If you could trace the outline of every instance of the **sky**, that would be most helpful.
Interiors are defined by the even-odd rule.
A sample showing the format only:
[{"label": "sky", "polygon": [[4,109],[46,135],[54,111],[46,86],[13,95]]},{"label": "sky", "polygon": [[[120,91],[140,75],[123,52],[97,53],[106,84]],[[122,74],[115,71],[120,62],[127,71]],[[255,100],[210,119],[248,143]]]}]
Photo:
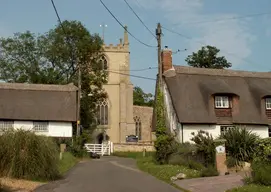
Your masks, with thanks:
[{"label": "sky", "polygon": [[[255,71],[271,71],[271,67],[269,60],[271,45],[271,1],[269,0],[198,0],[127,0],[147,26],[154,32],[158,22],[164,27],[180,34],[178,35],[163,29],[162,43],[162,47],[167,46],[174,52],[173,61],[174,65],[186,65],[185,58],[193,52],[195,52],[203,46],[208,45],[215,46],[221,50],[219,54],[225,56],[232,65],[232,69]],[[0,37],[7,37],[12,35],[17,32],[25,32],[27,29],[34,33],[43,33],[54,27],[58,22],[50,0],[26,0],[22,1],[14,0],[2,0],[0,11]],[[60,16],[62,20],[78,20],[82,22],[91,33],[98,33],[102,36],[102,28],[99,26],[103,23],[107,25],[105,29],[105,44],[118,44],[123,35],[124,30],[105,9],[99,0],[54,0]],[[151,67],[157,67],[157,47],[148,47],[136,41],[133,37],[129,36],[130,44],[130,62],[131,74],[133,75],[151,78],[155,78],[157,73],[157,69],[141,70]],[[128,26],[128,30],[138,39],[146,44],[153,46],[157,45],[156,39],[152,35],[142,24],[128,7],[123,0],[102,0],[104,2],[121,23]],[[139,86],[146,92],[154,92],[155,86],[155,80],[131,77],[134,86]],[[257,16],[245,17],[241,19],[230,19],[244,16],[258,14]],[[182,51],[175,53],[178,49],[181,50],[187,49],[187,51]]]}]

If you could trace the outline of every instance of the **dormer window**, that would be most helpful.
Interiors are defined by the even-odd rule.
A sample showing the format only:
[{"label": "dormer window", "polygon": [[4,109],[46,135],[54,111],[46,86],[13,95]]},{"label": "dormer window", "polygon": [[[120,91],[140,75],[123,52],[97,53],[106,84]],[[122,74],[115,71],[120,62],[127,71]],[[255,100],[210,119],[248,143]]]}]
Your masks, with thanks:
[{"label": "dormer window", "polygon": [[265,99],[266,103],[266,108],[267,110],[271,110],[271,97]]},{"label": "dormer window", "polygon": [[230,108],[229,99],[229,97],[227,96],[215,96],[215,108]]}]

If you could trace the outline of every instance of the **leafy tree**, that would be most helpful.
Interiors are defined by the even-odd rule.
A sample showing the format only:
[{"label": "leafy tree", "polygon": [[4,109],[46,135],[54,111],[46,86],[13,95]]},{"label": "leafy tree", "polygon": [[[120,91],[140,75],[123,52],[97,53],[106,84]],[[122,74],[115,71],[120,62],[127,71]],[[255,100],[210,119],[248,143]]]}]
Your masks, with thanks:
[{"label": "leafy tree", "polygon": [[133,95],[133,103],[134,105],[143,106],[147,106],[152,107],[154,103],[153,96],[151,93],[145,93],[140,87],[136,86],[135,88],[134,86]]},{"label": "leafy tree", "polygon": [[219,69],[228,68],[232,66],[233,65],[229,62],[227,60],[224,56],[218,56],[218,54],[220,51],[219,49],[213,46],[205,46],[207,47],[202,47],[197,53],[193,52],[191,56],[190,54],[185,60],[188,64],[189,65],[193,67],[204,68],[212,68]]},{"label": "leafy tree", "polygon": [[82,78],[81,121],[84,128],[89,128],[92,122],[95,111],[95,103],[99,100],[107,96],[101,86],[107,82],[107,75],[102,69],[102,62],[101,58],[102,54],[102,40],[97,34],[91,35],[89,31],[83,26],[81,22],[75,21],[63,21],[62,26],[58,25],[44,34],[40,35],[36,35],[28,31],[24,33],[17,33],[12,37],[0,39],[0,80],[7,82],[25,83],[58,84],[62,84],[73,83],[77,86],[78,66],[81,66]]}]

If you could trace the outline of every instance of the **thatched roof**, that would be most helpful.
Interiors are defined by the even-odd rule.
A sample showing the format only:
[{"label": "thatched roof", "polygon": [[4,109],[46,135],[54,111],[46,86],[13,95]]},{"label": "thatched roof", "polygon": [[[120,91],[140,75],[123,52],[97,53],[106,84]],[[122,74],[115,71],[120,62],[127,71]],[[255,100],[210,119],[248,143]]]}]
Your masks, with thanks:
[{"label": "thatched roof", "polygon": [[0,119],[19,120],[33,120],[56,121],[68,121],[66,122],[76,121],[77,91],[77,87],[72,84],[64,85],[55,85],[33,84],[11,83],[0,83]]},{"label": "thatched roof", "polygon": [[264,106],[261,102],[261,99],[266,96],[271,95],[271,72],[252,72],[218,69],[213,69],[197,68],[182,66],[174,66],[175,70],[175,75],[172,76],[172,70],[168,76],[166,72],[164,73],[166,84],[170,93],[173,104],[177,114],[178,118],[181,123],[217,123],[217,118],[213,109],[211,109],[210,98],[213,94],[231,94],[239,96],[239,112],[232,115],[232,123],[249,124],[268,124],[268,120],[265,113]]}]

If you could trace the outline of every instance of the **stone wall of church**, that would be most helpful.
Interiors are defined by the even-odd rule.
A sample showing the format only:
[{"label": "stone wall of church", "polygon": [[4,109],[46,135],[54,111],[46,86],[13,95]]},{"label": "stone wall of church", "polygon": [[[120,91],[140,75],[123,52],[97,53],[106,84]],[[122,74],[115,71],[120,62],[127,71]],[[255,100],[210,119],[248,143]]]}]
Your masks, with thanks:
[{"label": "stone wall of church", "polygon": [[140,120],[141,124],[141,141],[138,142],[150,142],[153,140],[152,137],[152,131],[151,133],[152,127],[151,128],[152,122],[152,117],[153,109],[152,107],[138,106],[133,106],[133,114],[134,120]]}]

